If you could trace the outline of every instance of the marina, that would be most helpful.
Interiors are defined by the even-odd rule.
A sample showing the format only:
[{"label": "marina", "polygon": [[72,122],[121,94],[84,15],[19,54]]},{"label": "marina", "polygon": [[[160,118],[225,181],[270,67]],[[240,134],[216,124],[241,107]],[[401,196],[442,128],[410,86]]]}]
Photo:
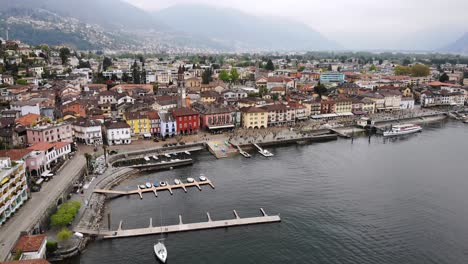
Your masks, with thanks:
[{"label": "marina", "polygon": [[138,194],[142,200],[143,198],[143,194],[149,192],[153,192],[156,197],[158,196],[157,191],[169,191],[172,196],[174,189],[183,189],[186,194],[187,192],[187,188],[192,187],[197,187],[200,191],[202,190],[201,186],[205,185],[209,185],[212,189],[216,189],[214,185],[210,180],[207,179],[203,181],[196,181],[185,183],[180,182],[180,184],[169,185],[165,182],[161,182],[158,187],[155,186],[148,183],[148,185],[138,185],[136,190],[126,191],[113,190],[95,189],[94,193],[123,196],[128,195],[133,195]]}]

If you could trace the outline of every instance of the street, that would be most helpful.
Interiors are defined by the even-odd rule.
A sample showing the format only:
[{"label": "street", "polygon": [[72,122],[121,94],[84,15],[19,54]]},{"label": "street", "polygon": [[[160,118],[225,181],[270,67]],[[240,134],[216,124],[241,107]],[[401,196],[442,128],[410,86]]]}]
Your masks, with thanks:
[{"label": "street", "polygon": [[8,255],[9,251],[14,245],[21,232],[30,228],[39,220],[53,201],[57,199],[59,194],[64,190],[85,165],[86,162],[82,152],[78,151],[73,158],[66,163],[61,171],[50,181],[44,184],[40,192],[32,193],[29,199],[4,225],[0,227],[0,261],[5,260]]}]

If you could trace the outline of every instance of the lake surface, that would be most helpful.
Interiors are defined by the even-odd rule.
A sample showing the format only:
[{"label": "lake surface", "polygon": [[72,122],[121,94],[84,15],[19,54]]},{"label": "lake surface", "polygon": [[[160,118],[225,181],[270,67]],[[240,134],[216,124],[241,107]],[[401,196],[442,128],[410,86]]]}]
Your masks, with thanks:
[{"label": "lake surface", "polygon": [[[336,141],[309,145],[269,148],[276,156],[268,159],[256,154],[249,160],[240,156],[228,159],[218,160],[206,152],[195,155],[195,165],[170,171],[154,173],[125,181],[118,189],[134,189],[137,184],[177,178],[197,177],[203,172],[217,187],[202,186],[203,192],[191,187],[186,194],[179,188],[172,196],[167,192],[159,192],[158,199],[151,193],[145,194],[143,201],[137,196],[116,198],[108,204],[114,230],[122,219],[126,228],[147,227],[152,216],[154,225],[165,224],[177,224],[180,213],[185,223],[207,220],[205,212],[209,212],[214,220],[233,218],[232,210],[236,209],[241,217],[259,216],[261,206],[268,214],[280,214],[283,222],[279,223],[169,234],[165,241],[169,254],[168,263],[354,263],[358,264],[393,263],[434,263],[467,264],[468,258],[468,125],[454,122],[444,122],[427,126],[421,133],[390,140],[375,136],[369,141],[367,137],[358,138],[353,141],[342,139]],[[113,240],[102,240],[91,243],[84,254],[74,259],[71,263],[157,263],[152,247],[159,235]]]}]

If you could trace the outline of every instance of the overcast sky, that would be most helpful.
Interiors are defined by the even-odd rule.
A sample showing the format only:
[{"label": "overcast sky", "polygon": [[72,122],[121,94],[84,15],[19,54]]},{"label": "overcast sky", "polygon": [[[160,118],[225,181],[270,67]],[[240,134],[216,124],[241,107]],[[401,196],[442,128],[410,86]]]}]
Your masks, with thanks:
[{"label": "overcast sky", "polygon": [[233,0],[229,1],[211,0],[124,0],[130,3],[147,10],[159,10],[173,5],[186,3],[201,4],[238,9],[254,15],[283,16],[303,22],[327,37],[337,42],[346,48],[355,49],[431,49],[440,47],[453,41],[464,33],[468,31],[468,0],[319,0]]}]

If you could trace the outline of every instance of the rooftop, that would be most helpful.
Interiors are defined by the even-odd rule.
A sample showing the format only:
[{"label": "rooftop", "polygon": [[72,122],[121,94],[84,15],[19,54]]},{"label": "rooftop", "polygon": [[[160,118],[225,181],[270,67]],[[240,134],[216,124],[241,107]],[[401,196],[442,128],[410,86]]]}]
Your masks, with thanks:
[{"label": "rooftop", "polygon": [[18,251],[27,252],[35,252],[40,251],[41,247],[45,242],[47,237],[44,233],[39,235],[31,235],[21,236],[16,243],[12,250],[12,254]]}]

